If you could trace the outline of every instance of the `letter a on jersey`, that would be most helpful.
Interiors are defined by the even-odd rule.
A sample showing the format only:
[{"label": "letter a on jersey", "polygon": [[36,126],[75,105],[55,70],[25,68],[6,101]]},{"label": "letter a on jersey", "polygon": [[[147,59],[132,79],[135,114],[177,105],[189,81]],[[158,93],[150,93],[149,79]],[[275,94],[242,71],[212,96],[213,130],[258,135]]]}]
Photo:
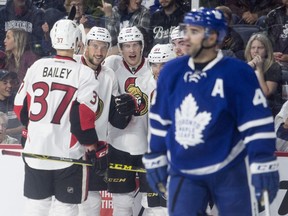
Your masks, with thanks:
[{"label": "letter a on jersey", "polygon": [[224,98],[223,84],[223,80],[221,79],[216,79],[214,87],[211,95],[215,97],[218,95],[222,98]]}]

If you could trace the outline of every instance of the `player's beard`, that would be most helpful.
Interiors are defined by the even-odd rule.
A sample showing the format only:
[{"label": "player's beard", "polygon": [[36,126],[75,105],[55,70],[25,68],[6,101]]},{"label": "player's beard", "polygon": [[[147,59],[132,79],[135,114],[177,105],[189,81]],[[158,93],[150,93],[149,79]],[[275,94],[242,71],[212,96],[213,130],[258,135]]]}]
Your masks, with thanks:
[{"label": "player's beard", "polygon": [[189,47],[187,52],[193,59],[196,55],[196,57],[200,54],[199,51],[202,52],[200,51],[201,49],[201,45],[196,47],[195,45],[190,45],[190,47]]}]

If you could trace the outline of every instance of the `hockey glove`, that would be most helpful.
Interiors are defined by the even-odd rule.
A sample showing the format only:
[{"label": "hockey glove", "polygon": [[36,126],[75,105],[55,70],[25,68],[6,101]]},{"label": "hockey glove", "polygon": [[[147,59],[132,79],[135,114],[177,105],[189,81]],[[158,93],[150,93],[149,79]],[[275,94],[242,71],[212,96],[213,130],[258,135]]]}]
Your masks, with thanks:
[{"label": "hockey glove", "polygon": [[166,197],[166,186],[168,174],[167,167],[168,167],[168,163],[166,154],[156,153],[147,153],[143,156],[142,161],[147,171],[146,176],[148,182],[150,186],[153,191],[158,193],[163,196]]},{"label": "hockey glove", "polygon": [[95,150],[89,151],[87,152],[88,160],[89,158],[92,164],[92,169],[96,174],[100,176],[104,176],[107,170],[108,166],[108,146],[106,142],[99,142],[98,145],[99,147]]},{"label": "hockey glove", "polygon": [[262,203],[262,199],[263,191],[267,190],[269,195],[269,202],[271,203],[274,199],[276,197],[279,186],[279,174],[278,169],[279,165],[275,157],[271,157],[273,158],[265,159],[267,160],[257,161],[258,162],[253,161],[250,166],[252,177],[252,183],[255,188],[256,197],[258,201],[258,203]]},{"label": "hockey glove", "polygon": [[22,129],[21,144],[24,149],[26,141],[28,132],[29,131],[25,128]]},{"label": "hockey glove", "polygon": [[119,114],[125,116],[130,116],[134,114],[135,114],[138,109],[137,101],[136,100],[134,96],[130,94],[123,94],[115,97],[116,109]]}]

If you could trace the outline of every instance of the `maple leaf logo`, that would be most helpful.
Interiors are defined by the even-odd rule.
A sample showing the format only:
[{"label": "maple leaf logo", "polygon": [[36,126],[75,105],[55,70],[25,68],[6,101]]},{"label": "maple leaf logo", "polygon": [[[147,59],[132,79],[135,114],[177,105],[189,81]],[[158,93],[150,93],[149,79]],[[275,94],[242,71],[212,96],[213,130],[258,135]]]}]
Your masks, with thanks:
[{"label": "maple leaf logo", "polygon": [[211,118],[211,113],[209,113],[205,111],[197,114],[197,112],[199,108],[192,94],[188,94],[190,95],[186,96],[179,108],[176,109],[175,115],[176,123],[175,121],[176,126],[175,137],[176,141],[180,144],[186,149],[190,146],[194,146],[204,142],[202,139],[203,137],[203,131],[208,123],[210,122]]}]

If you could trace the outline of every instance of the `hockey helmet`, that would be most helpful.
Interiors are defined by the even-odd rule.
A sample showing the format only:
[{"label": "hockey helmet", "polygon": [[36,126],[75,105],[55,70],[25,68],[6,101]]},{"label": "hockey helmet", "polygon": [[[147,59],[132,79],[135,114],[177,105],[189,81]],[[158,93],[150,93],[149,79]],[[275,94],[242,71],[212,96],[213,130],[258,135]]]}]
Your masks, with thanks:
[{"label": "hockey helmet", "polygon": [[92,27],[88,33],[87,32],[86,39],[86,45],[87,45],[89,40],[96,40],[106,42],[110,45],[109,46],[111,45],[111,36],[109,32],[106,28],[98,27],[94,26],[96,27]]},{"label": "hockey helmet", "polygon": [[75,49],[77,46],[77,42],[82,40],[81,39],[81,32],[79,28],[75,22],[71,20],[67,19],[61,19],[54,24],[50,32],[50,36],[53,48],[58,49],[68,50],[69,49]]},{"label": "hockey helmet", "polygon": [[170,36],[171,41],[175,40],[176,39],[183,39],[184,37],[184,30],[183,32],[180,28],[180,26],[178,26],[174,28],[171,33]]},{"label": "hockey helmet", "polygon": [[139,29],[135,26],[131,27],[122,28],[119,34],[118,38],[118,42],[119,44],[127,42],[137,41],[141,41],[142,42],[142,46],[144,46],[144,39],[143,35]]},{"label": "hockey helmet", "polygon": [[151,50],[148,56],[148,59],[150,63],[164,63],[170,60],[175,58],[176,57],[175,53],[171,44],[156,44]]},{"label": "hockey helmet", "polygon": [[218,43],[222,43],[227,33],[227,23],[225,18],[223,14],[220,10],[214,9],[200,8],[198,9],[194,9],[186,14],[184,18],[184,24],[190,25],[194,25],[203,27],[205,30],[205,37],[208,37],[212,29],[218,33],[218,37],[217,41]]}]

